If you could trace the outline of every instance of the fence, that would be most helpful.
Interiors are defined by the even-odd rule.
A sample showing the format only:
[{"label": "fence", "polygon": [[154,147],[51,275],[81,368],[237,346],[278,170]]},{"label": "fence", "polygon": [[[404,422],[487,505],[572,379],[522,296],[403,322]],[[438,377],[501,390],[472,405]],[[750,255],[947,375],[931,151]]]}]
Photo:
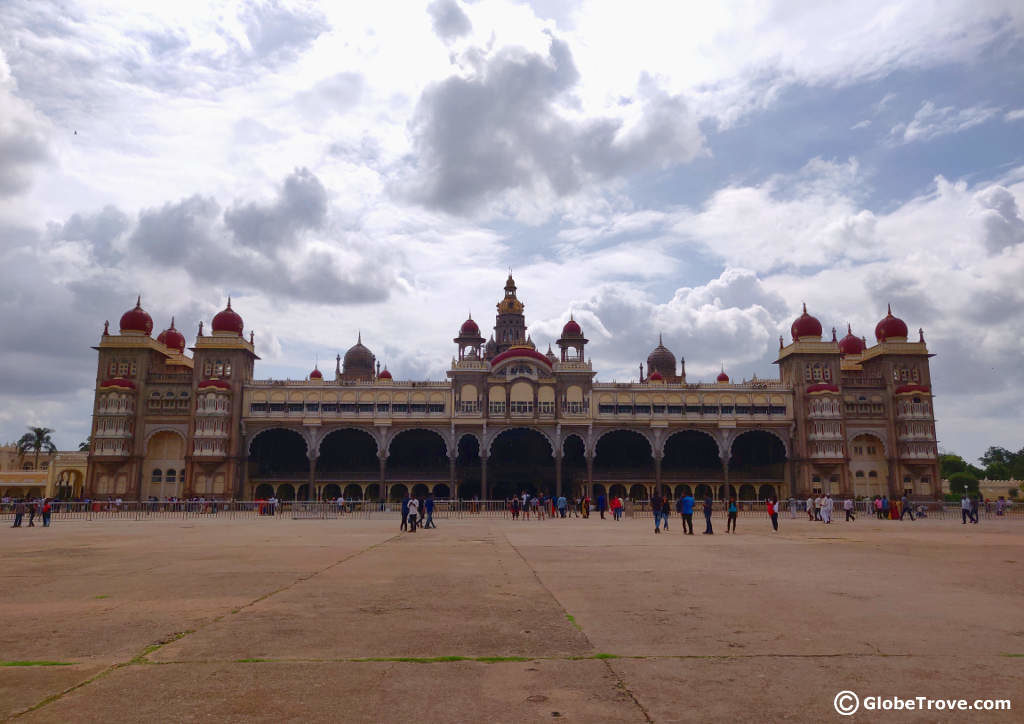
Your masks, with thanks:
[{"label": "fence", "polygon": [[[92,521],[115,520],[133,521],[191,519],[397,519],[401,513],[401,502],[348,500],[341,502],[280,501],[275,504],[265,501],[191,501],[169,502],[52,502],[51,518],[55,521]],[[474,501],[452,500],[437,500],[434,506],[433,518],[438,519],[496,519],[513,517],[507,500]],[[926,519],[961,520],[960,504],[930,501],[913,503],[915,518],[924,510]],[[982,503],[978,511],[979,518],[985,520],[1024,519],[1024,503],[1007,503],[1000,514],[998,505]],[[740,518],[768,518],[767,504],[763,501],[737,501]],[[653,518],[649,501],[625,501],[624,518]],[[791,512],[789,501],[780,501],[782,519],[807,516],[805,501],[796,501]],[[853,509],[858,520],[878,520],[871,501],[856,501]],[[12,522],[14,518],[14,504],[2,504],[0,508],[0,521]],[[726,501],[714,501],[712,517],[716,519],[726,518]],[[845,518],[842,501],[836,501],[832,516],[836,520]],[[703,502],[698,500],[693,513],[698,518],[703,516]],[[37,505],[36,519],[41,519],[41,505]],[[674,501],[671,506],[672,516],[677,515]],[[23,524],[27,524],[30,515],[26,511]],[[592,505],[591,516],[599,517]]]}]

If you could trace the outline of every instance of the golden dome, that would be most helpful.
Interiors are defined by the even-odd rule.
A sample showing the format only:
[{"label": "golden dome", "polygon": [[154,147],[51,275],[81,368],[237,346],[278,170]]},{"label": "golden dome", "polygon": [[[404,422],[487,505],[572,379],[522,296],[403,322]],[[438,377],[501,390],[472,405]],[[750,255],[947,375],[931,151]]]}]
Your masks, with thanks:
[{"label": "golden dome", "polygon": [[523,303],[513,296],[502,299],[497,305],[497,310],[499,314],[522,314],[524,309]]}]

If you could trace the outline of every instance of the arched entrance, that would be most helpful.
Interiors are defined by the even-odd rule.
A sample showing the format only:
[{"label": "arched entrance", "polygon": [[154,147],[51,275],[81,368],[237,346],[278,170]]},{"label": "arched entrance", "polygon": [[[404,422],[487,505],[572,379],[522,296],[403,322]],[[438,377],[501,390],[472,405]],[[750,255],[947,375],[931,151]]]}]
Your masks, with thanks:
[{"label": "arched entrance", "polygon": [[481,461],[479,453],[479,442],[475,435],[469,434],[463,434],[458,440],[457,446],[456,469],[456,489],[458,499],[470,500],[481,495]]},{"label": "arched entrance", "polygon": [[740,485],[739,496],[740,499],[746,501],[751,501],[756,499],[756,491],[753,485],[748,484]]},{"label": "arched entrance", "polygon": [[296,493],[293,485],[289,484],[281,484],[277,490],[277,497],[283,501],[291,501],[295,500]]},{"label": "arched entrance", "polygon": [[400,501],[406,497],[409,493],[408,488],[402,483],[389,485],[389,501]]},{"label": "arched entrance", "polygon": [[443,483],[435,485],[432,492],[436,499],[447,499],[451,497],[450,493],[450,489],[448,485]]},{"label": "arched entrance", "polygon": [[654,463],[651,446],[646,437],[636,431],[620,429],[607,432],[599,438],[595,448],[594,467],[594,478],[600,480],[606,485],[616,482],[631,485],[637,480],[653,482],[655,478]]},{"label": "arched entrance", "polygon": [[676,499],[684,497],[688,495],[692,495],[692,491],[691,486],[686,484],[685,484],[675,486],[675,495]]},{"label": "arched entrance", "polygon": [[647,489],[645,486],[638,484],[634,484],[630,489],[629,494],[629,498],[635,502],[649,499],[649,494]]},{"label": "arched entrance", "polygon": [[[400,431],[389,444],[387,463],[387,475],[389,480],[399,480],[411,484],[417,481],[427,481],[432,482],[447,481],[449,477],[449,462],[445,440],[439,433],[431,430],[417,428]],[[428,486],[422,483],[413,485],[413,496],[418,497],[427,495]]]},{"label": "arched entrance", "polygon": [[172,431],[161,431],[152,435],[146,442],[146,456],[143,466],[143,496],[164,499],[171,497],[182,497],[185,468],[185,440],[179,433]]},{"label": "arched entrance", "polygon": [[580,498],[586,483],[586,468],[585,445],[583,440],[579,435],[571,434],[562,441],[562,450],[563,454],[562,463],[563,492],[568,498]]},{"label": "arched entrance", "polygon": [[787,456],[785,447],[779,437],[772,433],[764,430],[749,430],[740,434],[732,443],[729,467],[730,481],[747,482],[754,484],[769,483],[780,487],[784,482]]},{"label": "arched entrance", "polygon": [[357,484],[348,484],[343,491],[343,497],[347,500],[363,500],[363,490],[361,486]]},{"label": "arched entrance", "polygon": [[331,483],[325,486],[321,489],[321,498],[324,500],[332,500],[341,497],[341,489],[339,485]]},{"label": "arched entrance", "polygon": [[884,445],[878,437],[872,434],[859,434],[851,440],[849,445],[850,459],[849,466],[854,496],[862,497],[884,496],[889,494],[888,482],[889,474],[888,462]]},{"label": "arched entrance", "polygon": [[256,486],[254,493],[254,499],[268,499],[274,496],[275,491],[273,486],[269,484],[263,483]]},{"label": "arched entrance", "polygon": [[698,430],[682,430],[672,434],[665,442],[662,463],[662,481],[684,480],[689,481],[723,481],[723,468],[719,454],[718,445],[712,436],[706,432]]},{"label": "arched entrance", "polygon": [[[249,445],[248,476],[251,483],[258,489],[262,483],[274,485],[283,480],[299,481],[308,479],[309,469],[309,461],[306,442],[300,433],[293,429],[273,428],[262,431],[255,436]],[[284,500],[280,490],[286,487],[290,490],[291,500],[295,495],[293,484],[289,484],[278,489],[277,497]]]},{"label": "arched entrance", "polygon": [[488,462],[488,482],[492,499],[505,499],[523,492],[553,494],[555,489],[554,460],[548,440],[540,431],[528,428],[512,428],[501,432],[492,440]]}]

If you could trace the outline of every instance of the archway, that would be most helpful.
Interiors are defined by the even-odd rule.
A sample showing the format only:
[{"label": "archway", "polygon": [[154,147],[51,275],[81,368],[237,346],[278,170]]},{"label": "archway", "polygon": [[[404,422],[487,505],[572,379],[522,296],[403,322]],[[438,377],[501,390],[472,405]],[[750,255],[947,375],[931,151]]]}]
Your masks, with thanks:
[{"label": "archway", "polygon": [[408,488],[403,484],[394,484],[389,486],[389,501],[400,501],[408,495]]},{"label": "archway", "polygon": [[[273,428],[259,432],[249,444],[249,455],[248,459],[249,479],[258,484],[262,481],[271,483],[283,479],[299,480],[308,478],[309,462],[306,442],[300,433],[292,429],[280,428]],[[294,499],[294,487],[287,485],[292,497],[288,499]],[[285,500],[279,489],[277,497]]]},{"label": "archway", "polygon": [[648,489],[644,486],[639,484],[634,484],[629,491],[629,498],[634,501],[641,501],[649,499]]},{"label": "archway", "polygon": [[651,446],[646,437],[633,430],[618,429],[603,434],[596,443],[593,467],[595,479],[600,479],[605,483],[619,482],[628,483],[638,479],[653,482],[655,478],[654,463]]},{"label": "archway", "polygon": [[677,499],[684,497],[688,495],[692,495],[692,491],[690,485],[683,484],[681,485],[677,485],[675,489],[675,495]]},{"label": "archway", "polygon": [[570,434],[562,441],[562,449],[563,455],[562,462],[563,492],[568,497],[574,497],[581,496],[586,480],[586,468],[585,445],[582,437],[576,434]]},{"label": "archway", "polygon": [[706,484],[699,484],[695,491],[695,498],[699,500],[703,499],[708,496],[712,492],[710,486]]},{"label": "archway", "polygon": [[758,500],[766,500],[769,498],[775,498],[775,486],[765,484],[765,485],[760,486],[758,493]]},{"label": "archway", "polygon": [[340,476],[353,476],[363,477],[379,473],[379,466],[376,440],[370,432],[356,428],[334,429],[324,437],[320,443],[316,469],[318,478],[336,478]]},{"label": "archway", "polygon": [[345,488],[343,497],[347,500],[363,500],[363,491],[361,486],[357,484],[348,484]]},{"label": "archway", "polygon": [[439,433],[429,430],[416,428],[400,431],[392,440],[388,448],[387,469],[389,475],[398,475],[409,476],[413,479],[448,480],[449,464],[445,441]]},{"label": "archway", "polygon": [[624,499],[632,497],[626,489],[625,485],[619,484],[615,484],[609,487],[609,496],[612,498],[616,498],[620,497]]},{"label": "archway", "polygon": [[699,430],[681,430],[670,435],[663,446],[662,472],[663,478],[678,478],[702,480],[722,480],[723,471],[717,443],[711,435]]},{"label": "archway", "polygon": [[[366,488],[365,495],[363,499],[371,501],[380,500],[381,496],[379,483],[371,483]],[[346,491],[350,490],[347,486]]]},{"label": "archway", "polygon": [[263,483],[256,486],[254,493],[254,499],[268,499],[274,496],[274,488],[269,484]]},{"label": "archway", "polygon": [[278,487],[277,496],[281,501],[291,501],[295,500],[295,488],[290,484],[283,484]]},{"label": "archway", "polygon": [[435,498],[442,499],[446,499],[450,498],[450,490],[449,485],[441,483],[435,485],[432,492]]},{"label": "archway", "polygon": [[719,500],[726,500],[730,498],[735,497],[737,492],[735,486],[731,485],[731,484],[727,486],[724,484],[717,486],[717,495]]},{"label": "archway", "polygon": [[341,489],[339,485],[332,483],[323,487],[321,491],[321,498],[324,500],[332,500],[341,497]]},{"label": "archway", "polygon": [[539,431],[528,428],[512,428],[500,432],[491,443],[488,461],[488,474],[490,494],[493,499],[504,499],[517,495],[524,490],[531,493],[545,492],[550,494],[554,492],[554,461],[548,439]]},{"label": "archway", "polygon": [[425,498],[429,494],[429,490],[426,484],[418,483],[413,486],[411,493],[412,497],[421,498]]},{"label": "archway", "polygon": [[850,460],[849,466],[854,495],[868,497],[889,495],[889,468],[884,444],[880,438],[873,434],[865,433],[856,436],[849,443]]},{"label": "archway", "polygon": [[298,486],[298,490],[296,494],[298,500],[304,501],[309,500],[309,485],[305,483]]},{"label": "archway", "polygon": [[479,442],[475,435],[469,434],[463,434],[458,440],[457,446],[456,469],[456,490],[460,499],[470,499],[481,496],[481,461],[479,453]]},{"label": "archway", "polygon": [[746,501],[751,501],[757,499],[756,491],[753,485],[748,484],[740,485],[739,495],[740,499]]},{"label": "archway", "polygon": [[740,434],[732,443],[729,470],[730,479],[741,481],[770,481],[782,483],[785,475],[786,451],[784,444],[775,434],[762,430],[749,430]]},{"label": "archway", "polygon": [[185,471],[185,438],[176,431],[163,430],[152,434],[146,442],[146,455],[143,465],[143,496],[164,499],[171,497],[182,497],[183,487],[176,471]]}]

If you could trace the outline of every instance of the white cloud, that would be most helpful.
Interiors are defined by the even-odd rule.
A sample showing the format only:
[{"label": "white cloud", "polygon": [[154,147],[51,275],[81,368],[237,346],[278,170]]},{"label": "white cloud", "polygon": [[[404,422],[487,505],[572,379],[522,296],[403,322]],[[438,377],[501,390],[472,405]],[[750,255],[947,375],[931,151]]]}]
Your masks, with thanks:
[{"label": "white cloud", "polygon": [[979,105],[958,109],[952,106],[938,107],[931,101],[925,101],[910,122],[898,124],[892,128],[890,133],[894,140],[904,143],[930,140],[940,136],[956,133],[984,123],[996,116],[1001,110],[996,107]]},{"label": "white cloud", "polygon": [[1024,119],[1024,108],[1007,111],[1003,119],[1007,122],[1012,122]]}]

